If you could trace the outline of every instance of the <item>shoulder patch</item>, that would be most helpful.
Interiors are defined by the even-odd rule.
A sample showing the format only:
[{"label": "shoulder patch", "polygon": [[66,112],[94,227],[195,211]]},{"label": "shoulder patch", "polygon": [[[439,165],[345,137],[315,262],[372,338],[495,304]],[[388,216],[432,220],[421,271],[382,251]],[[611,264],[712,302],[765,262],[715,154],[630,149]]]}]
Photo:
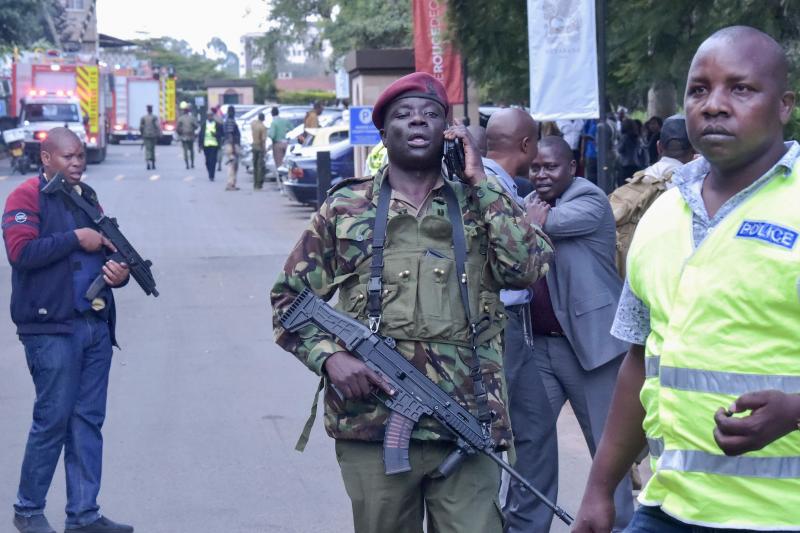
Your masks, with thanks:
[{"label": "shoulder patch", "polygon": [[358,184],[365,183],[374,179],[374,176],[367,176],[359,178],[353,177],[344,179],[335,185],[330,188],[327,192],[329,196],[343,188]]}]

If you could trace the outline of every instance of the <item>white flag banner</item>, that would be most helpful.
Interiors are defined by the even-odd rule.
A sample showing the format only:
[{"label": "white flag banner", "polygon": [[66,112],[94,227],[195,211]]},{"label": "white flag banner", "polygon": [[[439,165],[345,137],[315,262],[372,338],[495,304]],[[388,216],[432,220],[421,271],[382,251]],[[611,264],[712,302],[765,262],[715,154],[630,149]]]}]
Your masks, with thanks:
[{"label": "white flag banner", "polygon": [[565,119],[584,119],[599,118],[598,76],[597,61],[595,0],[527,0],[530,67],[530,108],[534,119],[542,121],[551,121]]}]

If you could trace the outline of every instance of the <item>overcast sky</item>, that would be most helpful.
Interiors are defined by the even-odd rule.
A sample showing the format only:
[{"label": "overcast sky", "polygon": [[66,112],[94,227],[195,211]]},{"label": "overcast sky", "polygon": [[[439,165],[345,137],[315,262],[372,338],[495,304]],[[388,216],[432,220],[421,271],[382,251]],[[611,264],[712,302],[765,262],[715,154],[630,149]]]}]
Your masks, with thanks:
[{"label": "overcast sky", "polygon": [[166,36],[185,40],[198,52],[203,50],[210,39],[216,36],[222,38],[230,50],[242,54],[240,38],[243,34],[264,30],[266,26],[267,0],[224,0],[220,2],[202,2],[198,0],[97,0],[98,32],[124,39],[142,38]]}]

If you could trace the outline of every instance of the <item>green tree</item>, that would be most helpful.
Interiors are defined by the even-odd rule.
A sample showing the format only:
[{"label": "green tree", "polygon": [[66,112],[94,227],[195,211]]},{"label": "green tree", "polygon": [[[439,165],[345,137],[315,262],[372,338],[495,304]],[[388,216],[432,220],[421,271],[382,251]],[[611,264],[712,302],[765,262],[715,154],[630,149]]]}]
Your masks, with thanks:
[{"label": "green tree", "polygon": [[[658,107],[659,98],[671,99],[682,93],[691,57],[701,41],[719,28],[735,24],[746,24],[766,31],[786,46],[794,63],[798,65],[797,41],[800,34],[800,0],[705,0],[701,2],[694,0],[609,0],[607,19],[607,92],[610,102],[643,108],[647,103],[647,91],[655,89],[654,107]],[[494,100],[524,102],[528,100],[529,85],[526,0],[448,0],[450,25],[453,38],[468,61],[471,76],[478,81],[484,96]],[[674,101],[662,109],[676,106]]]},{"label": "green tree", "polygon": [[528,61],[526,0],[448,0],[448,28],[451,39],[460,50],[467,63],[470,77],[478,82],[482,97],[497,102],[517,103],[527,101],[529,96]]},{"label": "green tree", "polygon": [[[335,57],[339,57],[350,51],[361,48],[393,48],[410,46],[412,32],[411,23],[410,0],[273,0],[271,6],[270,20],[277,24],[284,46],[299,41],[305,41],[310,47],[312,52],[321,52],[323,40],[329,40]],[[316,26],[320,31],[316,33],[309,31],[312,25]]]},{"label": "green tree", "polygon": [[136,41],[138,48],[137,54],[140,58],[149,59],[153,66],[164,66],[173,68],[177,77],[177,87],[182,90],[189,91],[205,90],[205,80],[225,77],[226,73],[221,70],[221,61],[210,59],[203,55],[194,52],[186,41],[164,37]]},{"label": "green tree", "polygon": [[330,42],[335,57],[340,57],[350,51],[362,48],[398,48],[411,46],[412,36],[412,26],[410,4],[409,0],[351,0],[338,2],[339,10],[335,19],[322,20],[322,36]]},{"label": "green tree", "polygon": [[[0,53],[7,53],[15,47],[25,48],[44,43],[54,45],[58,40],[58,32],[63,26],[63,6],[54,0],[0,0]],[[47,16],[53,24],[51,29],[47,22]]]}]

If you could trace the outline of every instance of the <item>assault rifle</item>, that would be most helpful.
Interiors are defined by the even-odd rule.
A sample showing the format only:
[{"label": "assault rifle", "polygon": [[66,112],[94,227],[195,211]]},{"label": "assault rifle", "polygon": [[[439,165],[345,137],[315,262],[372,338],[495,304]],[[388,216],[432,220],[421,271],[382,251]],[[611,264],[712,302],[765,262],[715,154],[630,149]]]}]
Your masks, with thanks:
[{"label": "assault rifle", "polygon": [[413,427],[423,415],[432,416],[456,437],[456,448],[438,467],[437,474],[444,478],[454,471],[464,459],[479,452],[489,457],[552,510],[568,526],[574,520],[566,511],[550,501],[498,455],[488,427],[483,426],[477,418],[415,367],[395,349],[396,345],[393,339],[374,333],[365,325],[337,311],[306,288],[300,293],[280,320],[283,327],[291,333],[311,323],[342,341],[348,350],[384,379],[395,392],[392,396],[372,394],[391,411],[386,425],[383,447],[385,473],[389,475],[410,471],[409,443]]},{"label": "assault rifle", "polygon": [[[122,233],[115,218],[107,217],[99,208],[88,201],[73,188],[67,184],[62,174],[58,172],[46,185],[41,191],[48,194],[62,193],[77,207],[86,213],[104,236],[108,238],[117,250],[110,258],[119,263],[124,263],[128,266],[131,275],[147,295],[159,296],[154,277],[151,271],[152,261],[143,259]],[[85,298],[92,302],[106,286],[102,272],[92,283],[86,293]]]}]

